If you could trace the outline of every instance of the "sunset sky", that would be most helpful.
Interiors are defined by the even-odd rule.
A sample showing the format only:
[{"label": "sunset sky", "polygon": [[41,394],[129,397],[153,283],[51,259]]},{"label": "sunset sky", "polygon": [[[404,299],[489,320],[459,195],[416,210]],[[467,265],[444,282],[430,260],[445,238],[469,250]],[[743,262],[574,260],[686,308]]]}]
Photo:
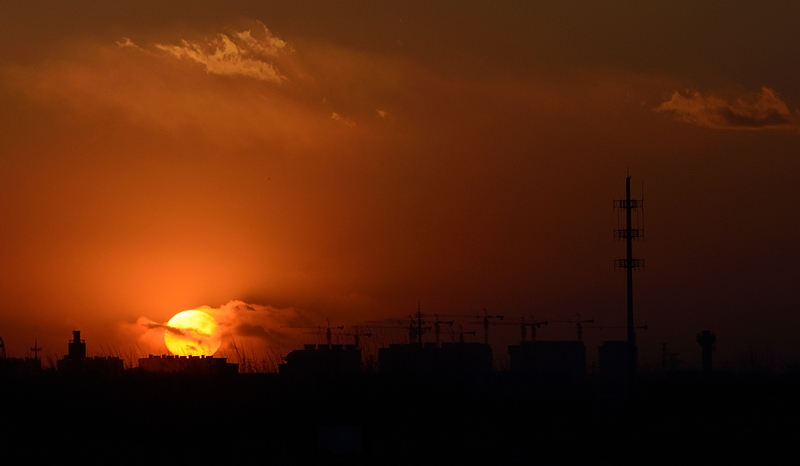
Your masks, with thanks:
[{"label": "sunset sky", "polygon": [[[289,326],[352,325],[362,321],[404,317],[421,307],[423,313],[475,315],[485,309],[513,321],[533,315],[542,319],[592,318],[605,327],[625,325],[625,274],[612,266],[626,248],[612,237],[619,220],[611,201],[625,196],[625,176],[631,174],[635,197],[644,197],[645,240],[633,248],[646,267],[635,275],[636,321],[642,362],[659,363],[662,342],[690,368],[700,364],[696,333],[707,328],[717,333],[717,360],[735,364],[756,358],[779,365],[800,362],[800,109],[800,4],[790,1],[551,1],[441,2],[419,1],[76,1],[7,0],[0,4],[0,326],[8,353],[23,358],[36,338],[46,354],[64,355],[72,330],[82,330],[90,355],[119,351],[164,352],[157,328],[179,311],[207,306],[224,325],[227,340],[262,350],[279,345],[283,352],[319,337]],[[585,330],[590,361],[603,340],[624,339],[624,329]],[[493,328],[494,352],[503,354],[520,332],[511,325]],[[573,339],[576,333],[565,323],[539,329],[540,340]]]}]

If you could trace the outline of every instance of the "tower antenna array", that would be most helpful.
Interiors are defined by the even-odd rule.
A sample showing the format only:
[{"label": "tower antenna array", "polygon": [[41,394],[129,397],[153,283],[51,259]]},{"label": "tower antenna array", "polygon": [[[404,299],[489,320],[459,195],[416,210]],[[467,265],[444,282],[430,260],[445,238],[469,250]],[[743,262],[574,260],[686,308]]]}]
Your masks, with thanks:
[{"label": "tower antenna array", "polygon": [[643,209],[643,199],[632,199],[630,183],[632,177],[626,176],[626,198],[614,201],[614,209],[625,211],[625,228],[618,228],[614,230],[614,239],[624,239],[626,243],[626,259],[615,259],[615,269],[626,269],[627,279],[627,331],[629,373],[632,379],[635,375],[637,366],[636,345],[633,304],[633,270],[643,267],[643,259],[633,258],[633,241],[644,238],[644,228],[634,227],[632,223],[632,213]]}]

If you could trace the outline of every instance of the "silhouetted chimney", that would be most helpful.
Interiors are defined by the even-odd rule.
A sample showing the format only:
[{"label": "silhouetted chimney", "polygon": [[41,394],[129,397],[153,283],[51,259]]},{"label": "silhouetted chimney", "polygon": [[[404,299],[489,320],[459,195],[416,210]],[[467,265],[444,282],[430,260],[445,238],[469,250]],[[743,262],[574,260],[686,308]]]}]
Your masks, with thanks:
[{"label": "silhouetted chimney", "polygon": [[84,341],[80,337],[80,331],[75,330],[77,331],[73,331],[73,340],[69,342],[68,349],[68,358],[75,360],[80,360],[86,357],[86,345]]}]

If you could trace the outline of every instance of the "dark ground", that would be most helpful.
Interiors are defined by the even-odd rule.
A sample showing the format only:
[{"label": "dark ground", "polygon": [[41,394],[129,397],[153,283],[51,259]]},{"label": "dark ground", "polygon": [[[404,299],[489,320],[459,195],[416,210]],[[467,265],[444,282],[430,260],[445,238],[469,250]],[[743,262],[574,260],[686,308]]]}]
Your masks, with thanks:
[{"label": "dark ground", "polygon": [[225,378],[127,375],[113,378],[62,377],[55,374],[2,380],[2,433],[6,455],[19,450],[29,459],[49,458],[99,463],[178,460],[226,463],[389,465],[436,464],[569,464],[580,463],[661,464],[712,463],[757,458],[759,463],[772,463],[787,454],[795,459],[794,448],[800,441],[798,390],[800,375],[769,376],[681,373],[655,378],[641,377],[633,394],[611,391],[598,381],[591,379],[567,386],[539,385],[528,379],[497,373],[485,377],[461,378],[393,378],[372,374],[346,379],[288,379],[272,374],[248,374]]}]

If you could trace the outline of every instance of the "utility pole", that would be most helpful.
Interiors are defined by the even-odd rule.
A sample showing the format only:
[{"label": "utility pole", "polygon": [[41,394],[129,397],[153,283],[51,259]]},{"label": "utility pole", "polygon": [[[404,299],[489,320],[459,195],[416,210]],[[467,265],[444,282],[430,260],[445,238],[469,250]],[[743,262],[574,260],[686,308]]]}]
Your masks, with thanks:
[{"label": "utility pole", "polygon": [[632,213],[643,208],[643,199],[631,199],[630,176],[626,178],[626,199],[614,200],[614,208],[625,212],[625,228],[618,228],[614,230],[615,239],[624,239],[626,243],[626,259],[615,259],[615,268],[625,269],[627,276],[627,331],[628,353],[628,367],[631,380],[635,377],[637,366],[636,341],[634,319],[633,292],[633,270],[643,266],[643,260],[633,258],[633,241],[644,237],[644,228],[634,227],[632,221]]}]

